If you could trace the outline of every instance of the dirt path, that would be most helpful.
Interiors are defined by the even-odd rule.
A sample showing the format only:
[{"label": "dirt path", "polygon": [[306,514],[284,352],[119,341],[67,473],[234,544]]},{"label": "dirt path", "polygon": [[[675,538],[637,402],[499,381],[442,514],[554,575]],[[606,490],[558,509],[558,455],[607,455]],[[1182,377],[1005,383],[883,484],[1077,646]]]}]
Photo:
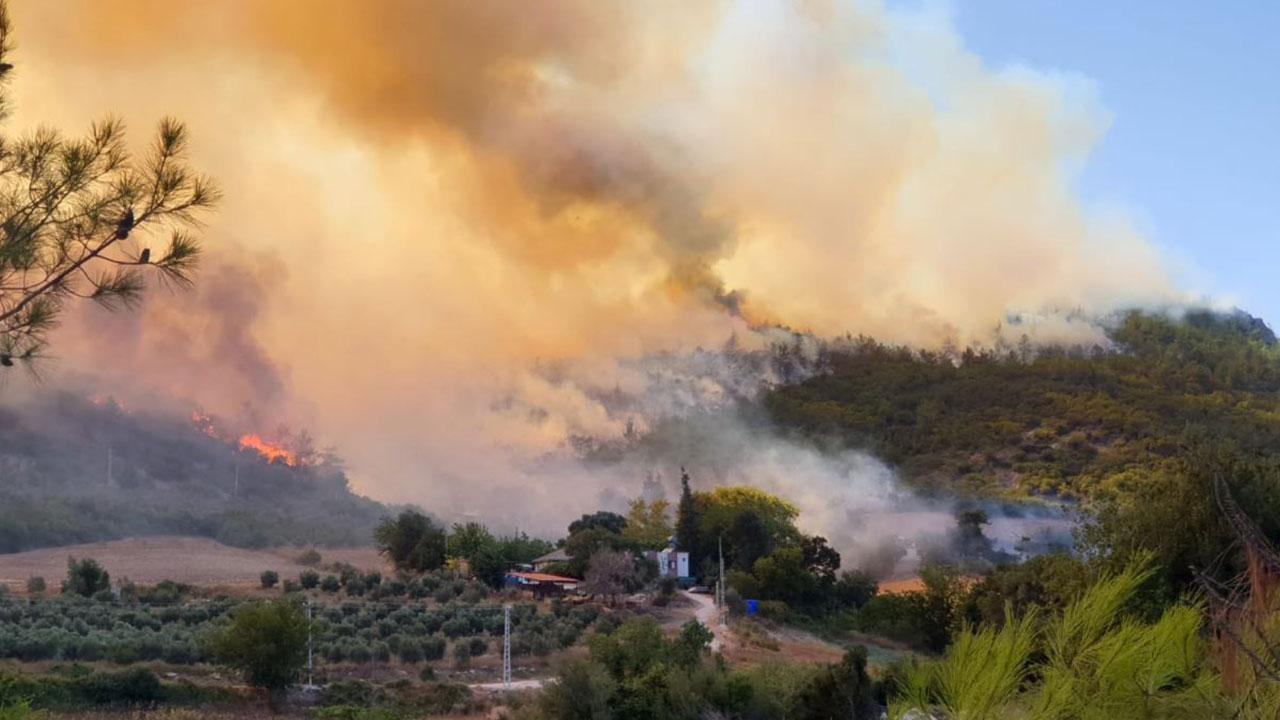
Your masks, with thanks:
[{"label": "dirt path", "polygon": [[534,679],[513,680],[508,684],[500,682],[470,684],[468,687],[474,691],[485,692],[523,691],[540,689],[553,680],[553,678],[532,678]]},{"label": "dirt path", "polygon": [[722,622],[712,596],[704,594],[697,594],[682,590],[683,595],[696,604],[694,617],[714,634],[709,648],[713,652],[720,652],[728,635],[728,628]]}]

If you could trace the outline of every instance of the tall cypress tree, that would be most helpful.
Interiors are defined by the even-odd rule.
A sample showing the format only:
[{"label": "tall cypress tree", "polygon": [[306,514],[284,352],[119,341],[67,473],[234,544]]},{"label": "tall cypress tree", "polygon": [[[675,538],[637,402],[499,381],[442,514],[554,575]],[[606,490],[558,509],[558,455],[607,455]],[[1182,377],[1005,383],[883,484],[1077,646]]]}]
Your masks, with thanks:
[{"label": "tall cypress tree", "polygon": [[699,527],[700,523],[697,508],[689,483],[690,477],[682,466],[681,471],[682,490],[677,509],[676,532],[677,550],[689,553],[691,571],[696,572],[702,559],[699,546]]}]

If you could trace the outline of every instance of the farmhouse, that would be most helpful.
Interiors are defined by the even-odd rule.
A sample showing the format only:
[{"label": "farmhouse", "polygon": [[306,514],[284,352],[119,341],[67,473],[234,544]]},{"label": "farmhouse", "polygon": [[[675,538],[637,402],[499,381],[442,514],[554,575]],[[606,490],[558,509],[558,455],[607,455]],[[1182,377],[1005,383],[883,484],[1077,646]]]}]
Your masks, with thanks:
[{"label": "farmhouse", "polygon": [[659,578],[669,578],[679,580],[691,578],[689,566],[689,556],[687,552],[680,552],[673,550],[665,550],[657,552],[651,552],[644,553],[648,559],[656,564]]},{"label": "farmhouse", "polygon": [[508,572],[505,581],[506,587],[530,591],[537,597],[557,596],[576,591],[579,581],[574,578],[534,572]]},{"label": "farmhouse", "polygon": [[541,572],[548,566],[553,564],[570,562],[572,559],[563,548],[557,548],[537,558],[532,561],[533,570],[536,572]]}]

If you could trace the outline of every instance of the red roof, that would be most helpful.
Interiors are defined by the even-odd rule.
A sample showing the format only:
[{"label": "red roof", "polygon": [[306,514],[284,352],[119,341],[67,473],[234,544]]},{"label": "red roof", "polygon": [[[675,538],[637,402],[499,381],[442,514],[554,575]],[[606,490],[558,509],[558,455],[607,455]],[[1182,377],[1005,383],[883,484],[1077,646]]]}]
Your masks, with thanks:
[{"label": "red roof", "polygon": [[507,576],[534,582],[559,583],[571,583],[575,584],[580,582],[578,579],[567,577],[541,573],[527,572],[509,572]]}]

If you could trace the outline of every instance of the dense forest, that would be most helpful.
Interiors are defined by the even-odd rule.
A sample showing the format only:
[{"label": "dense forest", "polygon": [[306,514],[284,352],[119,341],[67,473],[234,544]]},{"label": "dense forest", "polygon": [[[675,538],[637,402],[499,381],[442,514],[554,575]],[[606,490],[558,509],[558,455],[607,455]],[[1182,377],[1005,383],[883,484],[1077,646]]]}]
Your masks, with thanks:
[{"label": "dense forest", "polygon": [[26,404],[0,407],[0,552],[143,535],[174,534],[206,536],[234,546],[259,547],[289,544],[368,545],[374,525],[388,510],[381,504],[351,493],[339,460],[322,452],[294,465],[228,439],[210,436],[208,427],[171,415],[126,410],[111,399],[91,399],[68,392],[54,392]]},{"label": "dense forest", "polygon": [[1270,329],[1247,314],[1196,311],[1179,320],[1134,311],[1109,330],[1110,346],[1058,348],[1029,346],[957,353],[915,351],[858,337],[830,344],[824,349],[827,371],[799,383],[775,388],[762,401],[773,422],[784,431],[817,440],[866,449],[893,464],[903,478],[923,489],[1009,494],[1048,494],[1082,498],[1132,482],[1143,471],[1167,467],[1188,447],[1209,436],[1248,454],[1280,446],[1280,350]]}]

